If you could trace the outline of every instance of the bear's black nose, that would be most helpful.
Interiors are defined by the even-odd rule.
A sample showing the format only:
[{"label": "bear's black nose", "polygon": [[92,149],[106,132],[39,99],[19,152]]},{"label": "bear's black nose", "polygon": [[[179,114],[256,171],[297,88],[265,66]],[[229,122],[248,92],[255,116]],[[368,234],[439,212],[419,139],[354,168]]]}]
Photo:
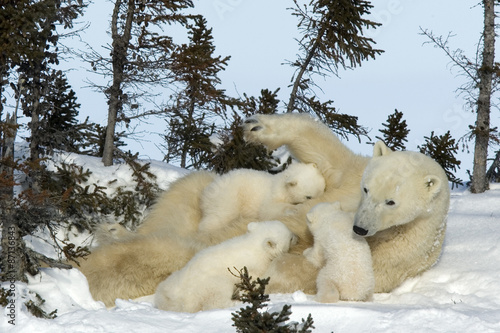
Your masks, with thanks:
[{"label": "bear's black nose", "polygon": [[368,231],[368,230],[361,228],[357,226],[353,226],[353,231],[357,234],[361,236],[363,236],[367,235]]}]

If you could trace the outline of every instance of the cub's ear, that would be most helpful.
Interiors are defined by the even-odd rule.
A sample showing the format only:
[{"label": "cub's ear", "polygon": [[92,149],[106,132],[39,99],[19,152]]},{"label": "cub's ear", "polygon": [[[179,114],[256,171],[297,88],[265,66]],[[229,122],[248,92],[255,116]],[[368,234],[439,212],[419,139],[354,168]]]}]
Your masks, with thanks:
[{"label": "cub's ear", "polygon": [[309,223],[313,223],[313,214],[312,212],[308,212],[306,215],[306,218]]},{"label": "cub's ear", "polygon": [[386,146],[384,142],[380,140],[375,143],[373,151],[373,157],[375,157],[384,156],[389,154],[392,153],[392,150]]},{"label": "cub's ear", "polygon": [[335,210],[342,210],[341,204],[340,201],[334,201],[336,202],[331,203],[331,208]]},{"label": "cub's ear", "polygon": [[442,182],[440,178],[434,175],[427,175],[424,179],[424,181],[425,187],[429,194],[430,198],[434,198],[441,190],[441,185]]},{"label": "cub's ear", "polygon": [[318,167],[316,163],[310,163],[308,164],[315,168],[319,168]]},{"label": "cub's ear", "polygon": [[247,226],[247,230],[250,231],[252,231],[256,229],[257,227],[257,223],[259,222],[250,222]]}]

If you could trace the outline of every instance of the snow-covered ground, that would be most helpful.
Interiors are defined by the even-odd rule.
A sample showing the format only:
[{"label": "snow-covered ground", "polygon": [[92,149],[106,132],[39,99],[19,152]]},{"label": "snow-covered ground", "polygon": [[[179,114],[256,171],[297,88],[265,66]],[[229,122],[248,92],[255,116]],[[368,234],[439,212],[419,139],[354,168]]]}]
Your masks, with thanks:
[{"label": "snow-covered ground", "polygon": [[[299,321],[310,313],[314,321],[314,332],[385,332],[464,332],[471,333],[500,332],[500,185],[494,183],[487,193],[474,195],[465,190],[453,190],[446,239],[441,259],[433,268],[416,278],[409,280],[391,293],[375,295],[374,301],[365,303],[342,302],[335,304],[322,304],[312,301],[311,297],[299,291],[293,294],[271,295],[270,311],[279,311],[284,304],[292,304],[292,320]],[[117,300],[115,309],[107,309],[103,304],[92,300],[85,277],[77,270],[44,269],[39,276],[31,278],[28,284],[20,283],[15,284],[14,311],[6,307],[0,322],[0,332],[178,332],[182,333],[193,332],[235,332],[230,316],[238,307],[228,309],[200,312],[194,314],[167,312],[156,309],[151,303],[151,297],[146,297],[139,301]],[[93,182],[103,182],[115,178],[125,183],[129,181],[130,174],[124,166],[103,168],[98,161],[88,157],[68,156],[93,171]],[[48,313],[57,308],[57,318],[52,320],[36,318],[29,314],[23,304],[28,294],[28,289],[41,295],[46,301],[44,307]],[[157,174],[161,187],[165,188],[169,182],[184,174],[183,170],[155,162],[151,169]],[[36,248],[45,246],[35,239],[30,238],[31,245]],[[1,285],[10,290],[10,283]]]}]

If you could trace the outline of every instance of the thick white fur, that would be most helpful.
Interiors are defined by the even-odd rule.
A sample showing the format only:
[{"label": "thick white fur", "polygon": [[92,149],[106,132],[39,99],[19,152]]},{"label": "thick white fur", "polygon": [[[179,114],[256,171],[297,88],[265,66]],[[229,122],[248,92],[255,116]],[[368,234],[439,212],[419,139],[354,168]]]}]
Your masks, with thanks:
[{"label": "thick white fur", "polygon": [[159,309],[172,311],[191,312],[232,306],[236,303],[231,299],[235,288],[235,283],[239,282],[239,278],[232,274],[228,270],[247,268],[250,275],[255,276],[262,276],[272,259],[289,250],[290,246],[296,239],[292,232],[282,223],[278,221],[248,223],[248,233],[207,248],[199,252],[180,270],[173,273],[164,281],[158,287],[155,294],[155,304]]},{"label": "thick white fur", "polygon": [[[266,291],[272,293],[281,292],[285,293],[302,290],[306,293],[315,294],[317,270],[301,253],[314,243],[306,222],[306,214],[317,203],[340,201],[344,211],[355,212],[360,208],[356,219],[358,228],[367,228],[371,232],[377,230],[373,235],[366,238],[371,248],[375,278],[375,292],[389,292],[405,280],[429,268],[437,261],[443,242],[449,198],[449,191],[443,170],[433,162],[419,163],[423,155],[416,153],[386,153],[381,143],[375,146],[373,160],[353,153],[337,138],[327,126],[305,114],[290,113],[281,115],[258,115],[248,119],[244,125],[246,139],[253,142],[261,142],[271,149],[286,145],[295,158],[303,163],[315,163],[326,181],[325,193],[298,206],[296,212],[279,218],[298,238],[298,243],[286,253],[274,259],[268,269],[263,275],[272,277]],[[173,272],[183,267],[196,252],[209,245],[213,245],[246,232],[246,226],[251,220],[242,217],[232,222],[231,226],[215,233],[197,233],[201,216],[200,201],[201,193],[217,176],[212,173],[200,171],[191,173],[173,184],[158,201],[134,238],[101,246],[93,251],[87,260],[82,260],[80,269],[87,276],[92,294],[95,299],[105,301],[107,305],[112,305],[115,298],[135,298],[154,293],[156,286]],[[417,188],[421,188],[407,198],[404,205],[416,205],[415,211],[403,209],[400,217],[393,215],[392,226],[382,230],[380,220],[389,221],[370,202],[374,200],[386,200],[388,195],[398,190],[407,194]],[[373,199],[364,199],[360,206],[362,191],[361,179],[366,166],[371,162],[364,180],[373,195]],[[376,194],[374,188],[380,188],[381,194]],[[401,159],[392,159],[401,154]],[[424,185],[420,182],[423,173]]]},{"label": "thick white fur", "polygon": [[361,186],[363,195],[353,223],[358,228],[364,230],[371,247],[375,273],[378,280],[377,292],[388,292],[408,278],[414,277],[432,266],[439,259],[446,229],[446,218],[449,206],[450,194],[447,176],[439,164],[427,156],[417,152],[403,151],[392,152],[381,141],[374,146],[374,154],[363,175]]},{"label": "thick white fur", "polygon": [[248,169],[239,169],[231,171],[216,179],[206,187],[201,196],[201,202],[202,218],[199,225],[199,230],[203,232],[212,232],[226,227],[232,222],[242,217],[258,221],[272,220],[288,214],[293,214],[295,210],[294,206],[322,195],[325,188],[325,181],[315,164],[293,163],[280,173],[273,175],[267,172]]},{"label": "thick white fur", "polygon": [[353,232],[354,213],[342,212],[339,202],[332,203],[321,203],[315,206],[307,215],[308,225],[314,237],[314,247],[304,250],[304,256],[320,270],[316,279],[317,289],[316,300],[325,303],[333,303],[340,300],[355,301],[364,301],[371,300],[374,290],[375,283],[370,249],[365,239]]}]

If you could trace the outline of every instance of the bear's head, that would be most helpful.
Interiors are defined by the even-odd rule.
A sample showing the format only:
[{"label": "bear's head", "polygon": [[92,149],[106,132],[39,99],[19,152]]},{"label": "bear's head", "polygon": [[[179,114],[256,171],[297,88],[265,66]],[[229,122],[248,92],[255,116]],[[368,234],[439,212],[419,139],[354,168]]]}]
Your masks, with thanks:
[{"label": "bear's head", "polygon": [[368,164],[363,174],[361,184],[362,195],[360,204],[355,216],[353,230],[360,236],[371,236],[378,232],[422,218],[426,218],[433,214],[443,214],[440,210],[447,209],[448,204],[443,204],[443,200],[449,201],[449,187],[447,177],[441,166],[431,158],[421,153],[405,151],[392,151],[380,140],[375,144],[373,157]]},{"label": "bear's head", "polygon": [[324,193],[326,184],[324,178],[316,164],[312,163],[292,163],[288,168],[283,171],[285,191],[287,196],[287,202],[294,204],[299,204],[311,199],[317,198]]},{"label": "bear's head", "polygon": [[314,235],[317,232],[322,232],[323,225],[333,229],[336,231],[340,231],[348,233],[352,233],[354,214],[349,212],[342,211],[340,202],[324,202],[316,205],[308,212],[306,216],[309,228]]},{"label": "bear's head", "polygon": [[283,253],[288,252],[291,246],[296,244],[298,239],[296,235],[290,231],[286,225],[279,221],[263,221],[261,222],[252,222],[248,224],[247,229],[250,234],[262,240],[262,245],[269,256],[269,259],[272,259]]}]

